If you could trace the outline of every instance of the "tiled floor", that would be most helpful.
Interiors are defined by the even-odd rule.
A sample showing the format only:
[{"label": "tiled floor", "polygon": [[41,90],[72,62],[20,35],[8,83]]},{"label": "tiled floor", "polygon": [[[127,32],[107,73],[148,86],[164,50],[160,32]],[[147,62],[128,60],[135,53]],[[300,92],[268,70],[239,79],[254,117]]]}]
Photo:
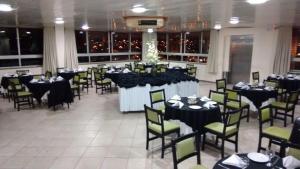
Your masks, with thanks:
[{"label": "tiled floor", "polygon": [[[90,93],[84,93],[81,100],[76,99],[69,109],[65,108],[61,108],[55,112],[45,106],[25,110],[17,111],[13,108],[13,103],[9,103],[6,99],[0,99],[0,169],[124,169],[160,169],[173,168],[172,157],[169,149],[167,151],[164,159],[160,159],[160,140],[151,142],[149,151],[145,151],[145,121],[143,113],[128,113],[124,114],[118,111],[118,93],[101,95],[95,94],[94,89],[90,89]],[[239,152],[247,152],[256,151],[257,147],[258,129],[258,123],[254,116],[249,124],[244,121],[241,122]],[[203,165],[211,168],[220,157],[219,153],[214,149],[207,147],[205,151],[201,153],[201,158]],[[200,95],[207,95],[210,88],[214,88],[213,83],[200,82]],[[185,168],[196,163],[196,159],[190,159],[180,164],[180,168]],[[233,153],[233,147],[229,142],[226,146],[226,152],[229,154]],[[299,108],[297,107],[297,116],[299,116]],[[282,121],[277,124],[282,126]]]}]

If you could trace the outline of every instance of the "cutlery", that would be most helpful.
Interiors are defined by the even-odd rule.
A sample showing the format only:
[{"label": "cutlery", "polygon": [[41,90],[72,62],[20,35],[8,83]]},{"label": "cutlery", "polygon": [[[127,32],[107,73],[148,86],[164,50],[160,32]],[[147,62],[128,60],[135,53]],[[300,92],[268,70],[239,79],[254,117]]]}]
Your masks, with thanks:
[{"label": "cutlery", "polygon": [[271,166],[275,166],[278,161],[280,158],[277,156],[275,156],[276,158],[273,162]]},{"label": "cutlery", "polygon": [[231,169],[221,164],[218,164],[219,166],[225,169]]}]

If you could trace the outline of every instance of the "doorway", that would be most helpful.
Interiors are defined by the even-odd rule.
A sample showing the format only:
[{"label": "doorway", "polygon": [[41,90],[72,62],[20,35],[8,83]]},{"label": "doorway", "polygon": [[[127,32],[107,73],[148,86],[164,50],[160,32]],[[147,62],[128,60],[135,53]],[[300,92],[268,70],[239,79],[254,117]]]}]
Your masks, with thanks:
[{"label": "doorway", "polygon": [[229,57],[230,61],[229,70],[229,75],[228,79],[229,83],[234,84],[235,84],[241,81],[245,82],[249,82],[250,76],[252,55],[253,47],[253,35],[232,35],[230,38],[230,50]]}]

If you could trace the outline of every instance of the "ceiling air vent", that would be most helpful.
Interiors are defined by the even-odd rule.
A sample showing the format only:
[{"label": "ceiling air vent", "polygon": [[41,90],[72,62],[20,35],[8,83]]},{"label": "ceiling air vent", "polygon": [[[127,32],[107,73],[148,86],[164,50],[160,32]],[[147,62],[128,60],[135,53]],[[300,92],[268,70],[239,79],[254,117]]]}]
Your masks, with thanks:
[{"label": "ceiling air vent", "polygon": [[161,28],[165,26],[166,17],[160,16],[128,16],[124,17],[124,18],[126,22],[126,25],[131,28],[142,28],[140,29],[149,28]]}]

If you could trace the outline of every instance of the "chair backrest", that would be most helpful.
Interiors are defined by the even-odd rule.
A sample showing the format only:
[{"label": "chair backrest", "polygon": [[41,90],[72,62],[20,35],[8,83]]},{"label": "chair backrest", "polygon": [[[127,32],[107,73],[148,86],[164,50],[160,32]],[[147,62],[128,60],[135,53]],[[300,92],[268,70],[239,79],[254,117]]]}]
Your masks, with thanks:
[{"label": "chair backrest", "polygon": [[189,67],[188,70],[188,74],[191,76],[195,77],[196,76],[197,68],[198,67]]},{"label": "chair backrest", "polygon": [[46,79],[50,79],[51,76],[52,78],[52,72],[50,71],[46,71],[45,73],[45,77]]},{"label": "chair backrest", "polygon": [[194,64],[186,64],[186,68],[188,69],[189,68],[194,67]]},{"label": "chair backrest", "polygon": [[76,84],[78,84],[80,80],[80,76],[78,75],[74,75],[73,79],[73,83]]},{"label": "chair backrest", "polygon": [[294,123],[294,124],[291,135],[289,139],[289,145],[290,143],[289,148],[288,155],[290,155],[298,159],[299,161],[300,159],[300,117],[297,117]]},{"label": "chair backrest", "polygon": [[153,105],[157,103],[164,103],[165,101],[165,90],[163,89],[159,90],[151,91],[149,92],[150,94],[151,107],[154,108]]},{"label": "chair backrest", "polygon": [[148,130],[149,123],[155,124],[160,126],[161,128],[162,133],[164,133],[163,116],[162,112],[159,110],[157,110],[147,106],[148,105],[144,105],[145,116],[146,118],[146,125]]},{"label": "chair backrest", "polygon": [[22,75],[26,74],[30,72],[29,70],[16,70],[16,72],[18,75]]},{"label": "chair backrest", "polygon": [[270,87],[274,87],[272,88],[277,89],[279,86],[279,84],[277,80],[265,80],[264,82],[265,86]]},{"label": "chair backrest", "polygon": [[19,79],[20,78],[15,77],[13,78],[9,78],[9,84],[14,85],[20,85],[21,83]]},{"label": "chair backrest", "polygon": [[227,98],[227,96],[228,98],[227,93],[223,92],[221,92],[210,90],[209,94],[209,98],[218,103],[218,104],[225,105],[226,105]]},{"label": "chair backrest", "polygon": [[174,166],[174,169],[176,169],[178,168],[178,164],[183,161],[194,156],[197,156],[197,164],[199,164],[201,163],[200,156],[200,144],[199,135],[196,131],[195,133],[188,134],[174,140],[172,140],[172,150]]},{"label": "chair backrest", "polygon": [[216,89],[217,91],[222,90],[224,92],[226,88],[226,79],[218,79],[220,80],[216,80]]},{"label": "chair backrest", "polygon": [[132,70],[132,66],[130,62],[129,64],[125,64],[125,68],[129,68],[127,69]]},{"label": "chair backrest", "polygon": [[100,72],[94,72],[94,77],[95,81],[97,81],[102,79],[101,76],[102,76]]},{"label": "chair backrest", "polygon": [[272,108],[269,104],[268,106],[261,107],[258,111],[259,115],[259,131],[262,132],[263,127],[264,123],[270,123],[271,127],[273,124],[273,115]]},{"label": "chair backrest", "polygon": [[108,68],[101,68],[100,71],[100,72],[103,76],[108,70]]},{"label": "chair backrest", "polygon": [[33,75],[33,79],[39,80],[40,78],[41,80],[41,75]]},{"label": "chair backrest", "polygon": [[87,72],[90,76],[92,73],[92,68],[89,67],[87,70]]},{"label": "chair backrest", "polygon": [[78,74],[80,78],[80,79],[87,78],[87,71],[83,71],[85,72],[78,72]]},{"label": "chair backrest", "polygon": [[227,99],[230,100],[237,101],[241,102],[241,96],[238,92],[237,90],[227,89],[226,88],[225,93],[227,93]]},{"label": "chair backrest", "polygon": [[163,67],[161,67],[160,70],[161,73],[163,73],[167,71],[167,69]]},{"label": "chair backrest", "polygon": [[139,73],[140,73],[140,69],[138,68],[134,68],[134,72]]},{"label": "chair backrest", "polygon": [[259,72],[253,72],[252,75],[253,82],[255,82],[259,83],[260,79],[259,81]]},{"label": "chair backrest", "polygon": [[137,68],[141,69],[139,70],[144,70],[145,69],[145,65],[143,64],[137,64]]},{"label": "chair backrest", "polygon": [[94,73],[99,71],[100,70],[96,67],[92,67],[92,70]]},{"label": "chair backrest", "polygon": [[291,103],[295,105],[297,104],[299,95],[299,91],[293,91],[289,93],[288,103]]},{"label": "chair backrest", "polygon": [[235,109],[237,110],[228,111],[226,117],[225,125],[224,125],[225,127],[223,129],[223,133],[226,133],[226,128],[232,126],[236,126],[237,130],[238,129],[240,124],[241,114],[242,110],[240,109]]}]

